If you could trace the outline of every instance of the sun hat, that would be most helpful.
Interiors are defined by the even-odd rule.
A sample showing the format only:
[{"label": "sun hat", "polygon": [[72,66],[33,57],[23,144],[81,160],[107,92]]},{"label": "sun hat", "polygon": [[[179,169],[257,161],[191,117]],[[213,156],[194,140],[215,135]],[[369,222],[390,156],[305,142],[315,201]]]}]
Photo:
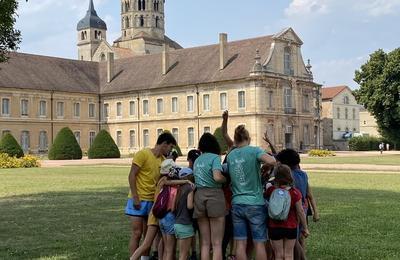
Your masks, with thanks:
[{"label": "sun hat", "polygon": [[174,163],[173,159],[168,159],[164,160],[161,164],[160,173],[162,175],[166,175],[170,174],[171,170],[175,167],[175,161]]}]

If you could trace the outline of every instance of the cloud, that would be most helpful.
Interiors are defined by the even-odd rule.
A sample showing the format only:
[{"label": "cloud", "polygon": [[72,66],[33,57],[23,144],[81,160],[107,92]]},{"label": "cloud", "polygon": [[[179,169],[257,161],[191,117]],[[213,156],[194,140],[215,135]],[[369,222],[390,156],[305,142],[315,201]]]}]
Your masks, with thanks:
[{"label": "cloud", "polygon": [[372,0],[368,1],[363,1],[359,3],[355,8],[362,12],[366,12],[371,16],[375,17],[392,14],[397,14],[400,10],[400,1],[398,0]]},{"label": "cloud", "polygon": [[288,7],[284,10],[285,14],[287,17],[298,16],[308,15],[323,14],[327,13],[329,10],[329,0],[293,0]]}]

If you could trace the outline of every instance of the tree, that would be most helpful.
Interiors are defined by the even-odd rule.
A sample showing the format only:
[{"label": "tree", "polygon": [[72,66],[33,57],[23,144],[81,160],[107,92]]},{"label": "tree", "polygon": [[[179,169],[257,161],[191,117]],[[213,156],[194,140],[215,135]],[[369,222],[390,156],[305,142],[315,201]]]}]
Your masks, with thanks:
[{"label": "tree", "polygon": [[8,133],[4,135],[0,142],[0,153],[5,153],[12,157],[16,156],[15,157],[19,158],[24,156],[24,153],[21,147],[18,143],[16,139],[9,133]]},{"label": "tree", "polygon": [[355,81],[361,86],[355,93],[358,102],[364,106],[376,119],[379,130],[382,136],[388,140],[400,145],[400,47],[388,53],[386,53],[381,49],[371,54],[370,59],[355,72]]},{"label": "tree", "polygon": [[0,62],[3,62],[7,60],[7,55],[9,51],[16,51],[21,40],[21,35],[20,31],[14,28],[17,14],[16,11],[18,7],[18,0],[0,0]]},{"label": "tree", "polygon": [[221,149],[221,153],[223,154],[227,152],[228,148],[228,146],[223,136],[221,127],[217,127],[213,135],[215,136],[219,144]]},{"label": "tree", "polygon": [[107,158],[120,158],[120,152],[118,147],[115,143],[113,139],[107,131],[103,129],[96,136],[94,140],[92,145],[88,151],[88,159]]},{"label": "tree", "polygon": [[82,159],[82,151],[72,131],[67,127],[60,129],[57,135],[52,146],[51,147],[48,156],[50,160],[61,160]]}]

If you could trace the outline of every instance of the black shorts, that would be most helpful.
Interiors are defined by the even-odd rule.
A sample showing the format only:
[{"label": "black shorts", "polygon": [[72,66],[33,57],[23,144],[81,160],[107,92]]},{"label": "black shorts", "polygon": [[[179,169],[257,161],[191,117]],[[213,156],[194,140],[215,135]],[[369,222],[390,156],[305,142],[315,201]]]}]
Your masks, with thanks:
[{"label": "black shorts", "polygon": [[291,239],[297,239],[297,228],[292,229],[290,228],[270,228],[268,229],[269,233],[269,238],[272,240]]}]

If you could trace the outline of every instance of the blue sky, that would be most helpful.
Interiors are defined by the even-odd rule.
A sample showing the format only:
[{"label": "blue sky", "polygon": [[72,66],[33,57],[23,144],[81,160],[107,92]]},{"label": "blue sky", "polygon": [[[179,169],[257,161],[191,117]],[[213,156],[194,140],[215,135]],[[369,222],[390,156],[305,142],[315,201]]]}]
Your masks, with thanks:
[{"label": "blue sky", "polygon": [[[302,53],[304,60],[311,59],[315,82],[330,86],[346,84],[355,89],[358,85],[353,81],[354,71],[367,61],[369,54],[380,48],[389,51],[400,46],[400,0],[241,0],[166,0],[166,34],[184,47],[190,47],[217,43],[220,31],[228,33],[229,41],[274,34],[287,27],[292,27],[303,41]],[[17,28],[22,31],[23,40],[19,48],[21,52],[76,59],[77,55],[76,38],[76,24],[85,15],[89,0],[31,0],[27,3],[23,0],[19,0],[20,4]],[[106,21],[108,27],[107,38],[110,43],[120,36],[120,0],[94,0],[95,7],[99,16]]]}]

